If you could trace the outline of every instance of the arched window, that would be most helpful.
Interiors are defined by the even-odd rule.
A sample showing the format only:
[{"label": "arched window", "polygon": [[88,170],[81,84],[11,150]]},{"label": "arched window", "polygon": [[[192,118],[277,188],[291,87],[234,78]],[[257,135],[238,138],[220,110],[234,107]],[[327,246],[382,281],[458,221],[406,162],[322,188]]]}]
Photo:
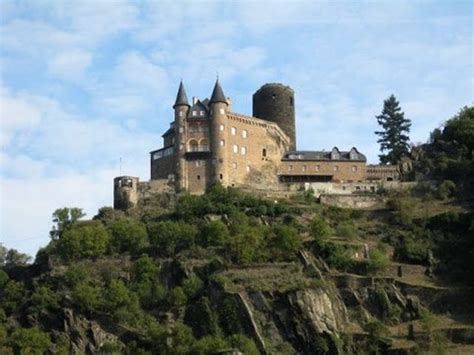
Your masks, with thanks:
[{"label": "arched window", "polygon": [[199,151],[209,151],[209,144],[207,140],[205,139],[201,139],[199,143]]},{"label": "arched window", "polygon": [[199,147],[198,142],[195,140],[193,139],[188,142],[188,151],[193,152],[197,152]]}]

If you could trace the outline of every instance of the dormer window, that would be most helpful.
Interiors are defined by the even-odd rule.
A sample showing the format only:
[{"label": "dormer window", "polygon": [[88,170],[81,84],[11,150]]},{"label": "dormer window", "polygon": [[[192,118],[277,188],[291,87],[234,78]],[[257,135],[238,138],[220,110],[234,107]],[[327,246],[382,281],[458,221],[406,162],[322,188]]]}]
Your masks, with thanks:
[{"label": "dormer window", "polygon": [[192,112],[192,116],[196,116],[197,115],[197,111],[193,110]]},{"label": "dormer window", "polygon": [[200,116],[204,116],[205,112],[204,111],[200,111]]},{"label": "dormer window", "polygon": [[350,156],[350,160],[357,160],[358,156],[357,151],[355,148],[352,148],[349,154]]},{"label": "dormer window", "polygon": [[332,160],[336,160],[340,159],[340,155],[339,150],[335,147],[334,147],[331,152],[331,158]]}]

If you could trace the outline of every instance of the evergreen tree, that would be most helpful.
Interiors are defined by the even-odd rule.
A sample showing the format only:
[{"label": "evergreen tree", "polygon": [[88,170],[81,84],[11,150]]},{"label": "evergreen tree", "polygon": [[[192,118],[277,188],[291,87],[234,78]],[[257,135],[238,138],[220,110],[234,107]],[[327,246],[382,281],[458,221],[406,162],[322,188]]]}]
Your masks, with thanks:
[{"label": "evergreen tree", "polygon": [[[408,154],[409,150],[409,138],[408,134],[410,130],[411,124],[410,119],[406,119],[393,93],[388,99],[384,101],[384,106],[381,114],[376,117],[378,123],[382,128],[383,130],[374,132],[380,137],[377,142],[380,143],[380,149],[382,153],[379,156],[381,164],[397,164],[401,157]],[[386,150],[387,154],[383,154]]]}]

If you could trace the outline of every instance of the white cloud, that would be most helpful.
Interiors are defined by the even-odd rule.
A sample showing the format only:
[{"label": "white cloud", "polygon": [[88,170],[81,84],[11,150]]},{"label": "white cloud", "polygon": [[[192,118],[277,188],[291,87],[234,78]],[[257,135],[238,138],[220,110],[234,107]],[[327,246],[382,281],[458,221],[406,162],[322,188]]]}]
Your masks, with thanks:
[{"label": "white cloud", "polygon": [[56,55],[49,63],[49,70],[52,74],[57,76],[63,79],[72,81],[81,80],[84,78],[84,72],[91,63],[92,59],[92,56],[90,52],[80,49],[73,49],[67,50]]}]

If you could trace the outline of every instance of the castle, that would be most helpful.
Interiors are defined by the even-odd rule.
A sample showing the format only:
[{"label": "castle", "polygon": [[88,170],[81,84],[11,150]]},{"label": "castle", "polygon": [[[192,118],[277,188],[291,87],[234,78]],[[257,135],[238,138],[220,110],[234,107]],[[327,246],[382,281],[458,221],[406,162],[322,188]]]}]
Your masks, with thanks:
[{"label": "castle", "polygon": [[169,128],[163,135],[163,147],[150,152],[151,180],[147,183],[140,183],[137,178],[127,176],[116,178],[114,182],[114,204],[116,208],[126,208],[136,204],[143,192],[160,186],[171,186],[177,191],[186,191],[196,194],[204,193],[211,184],[218,183],[227,186],[266,190],[284,189],[296,184],[324,182],[342,183],[363,182],[369,180],[397,180],[399,175],[396,167],[386,166],[367,166],[365,156],[354,147],[347,151],[340,151],[336,146],[328,151],[298,151],[296,139],[294,91],[288,86],[275,83],[265,84],[253,94],[253,116],[248,116],[233,112],[231,101],[225,94],[218,79],[214,86],[210,99],[199,100],[195,98],[189,102],[183,83],[180,83],[174,106],[174,118]]}]

